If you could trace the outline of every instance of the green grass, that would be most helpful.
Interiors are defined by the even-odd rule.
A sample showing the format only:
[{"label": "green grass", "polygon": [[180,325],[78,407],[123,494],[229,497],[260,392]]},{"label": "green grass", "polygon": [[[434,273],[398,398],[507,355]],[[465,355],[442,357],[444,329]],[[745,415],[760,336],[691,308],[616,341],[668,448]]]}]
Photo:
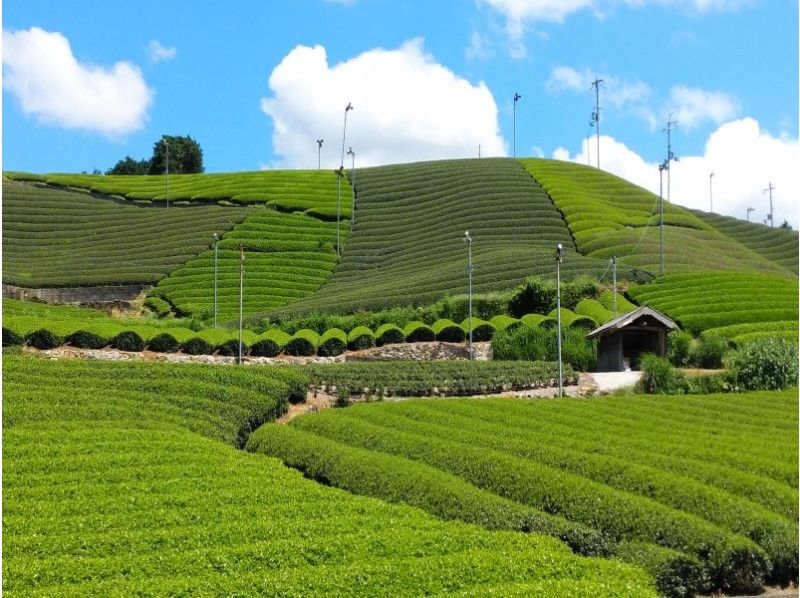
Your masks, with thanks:
[{"label": "green grass", "polygon": [[[616,255],[622,263],[658,274],[660,265],[658,196],[619,177],[584,165],[545,159],[525,159],[520,161],[545,189],[565,218],[579,251],[586,256],[607,259]],[[790,275],[786,268],[720,231],[690,210],[664,201],[664,241],[665,269],[667,273],[703,270],[746,271],[763,271],[777,275]]]},{"label": "green grass", "polygon": [[24,287],[56,287],[154,283],[209,246],[214,232],[221,233],[246,217],[250,210],[238,207],[204,206],[172,206],[168,210],[156,207],[129,205],[76,192],[37,187],[3,179],[3,282]]},{"label": "green grass", "polygon": [[[335,442],[345,459],[351,447],[386,459],[388,471],[394,472],[391,459],[403,459],[438,470],[514,503],[541,510],[599,531],[610,543],[644,542],[679,551],[701,561],[710,578],[709,588],[739,593],[756,591],[764,580],[783,583],[797,578],[797,391],[727,395],[596,398],[589,400],[513,401],[505,400],[408,401],[399,403],[363,405],[296,418],[290,427],[304,435],[305,442],[295,441],[288,432],[264,427],[253,440],[278,457],[287,454],[311,475],[321,471],[312,452],[319,438]],[[374,475],[375,492],[415,483],[400,473],[383,474],[378,460],[375,467],[339,485],[345,488],[361,485],[357,480]]]},{"label": "green grass", "polygon": [[650,284],[631,287],[628,292],[637,302],[655,307],[677,321],[683,327],[695,333],[736,324],[752,324],[757,331],[759,324],[774,322],[791,322],[790,328],[797,332],[798,308],[798,282],[796,278],[789,279],[759,274],[708,272],[673,274],[658,278]]},{"label": "green grass", "polygon": [[[289,214],[263,209],[223,235],[219,243],[218,268],[218,321],[223,322],[237,318],[239,306],[239,244],[245,247],[244,297],[243,308],[245,315],[282,307],[314,292],[328,280],[338,260],[335,251],[337,225],[333,222],[325,222],[303,214]],[[159,283],[152,293],[164,298],[181,314],[198,315],[207,319],[213,314],[214,271],[214,251],[209,249],[188,261]],[[347,239],[349,224],[346,220],[340,227],[341,243]]]},{"label": "green grass", "polygon": [[727,236],[739,242],[773,262],[782,266],[796,275],[798,274],[798,232],[779,228],[773,228],[763,224],[749,222],[728,216],[695,210],[690,210],[697,216]]},{"label": "green grass", "polygon": [[547,537],[513,532],[490,532],[464,523],[440,521],[419,510],[350,494],[314,483],[274,459],[237,451],[253,427],[283,411],[288,398],[302,388],[303,378],[279,368],[239,368],[218,366],[48,361],[7,355],[3,362],[3,594],[10,596],[222,595],[390,596],[459,593],[469,595],[655,595],[651,581],[640,571],[613,561],[577,557],[564,545]]},{"label": "green grass", "polygon": [[293,309],[308,311],[378,309],[393,305],[424,305],[447,295],[465,294],[467,286],[466,273],[467,251],[463,233],[468,229],[473,236],[474,293],[513,289],[531,274],[556,275],[553,254],[558,241],[568,248],[561,275],[567,280],[579,274],[599,275],[608,268],[606,261],[585,258],[576,252],[565,223],[549,198],[517,162],[505,158],[432,162],[360,169],[357,181],[358,194],[355,223],[342,259],[331,280],[314,295],[293,305]]},{"label": "green grass", "polygon": [[[285,211],[335,210],[337,199],[337,181],[333,171],[324,170],[302,171],[263,170],[265,171],[205,174],[174,174],[169,177],[169,201],[194,202],[209,202],[226,201],[241,204],[266,204]],[[23,180],[39,180],[55,186],[73,187],[134,200],[161,202],[166,202],[166,192],[165,177],[161,175],[103,175],[61,174],[29,175],[25,173],[3,173],[8,177]],[[342,196],[341,213],[349,218],[350,208],[350,184],[345,180],[342,184]]]}]

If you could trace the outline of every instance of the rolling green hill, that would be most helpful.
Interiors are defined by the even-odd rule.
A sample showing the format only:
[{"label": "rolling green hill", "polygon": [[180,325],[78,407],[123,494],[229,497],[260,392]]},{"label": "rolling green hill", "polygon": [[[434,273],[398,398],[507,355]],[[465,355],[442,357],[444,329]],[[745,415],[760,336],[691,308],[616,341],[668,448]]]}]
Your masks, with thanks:
[{"label": "rolling green hill", "polygon": [[[786,583],[797,576],[797,392],[789,392],[689,397],[611,397],[582,400],[519,401],[495,400],[410,401],[356,406],[296,418],[289,427],[264,426],[252,437],[248,447],[275,456],[314,477],[321,475],[341,488],[407,502],[416,498],[431,512],[458,511],[458,500],[451,497],[444,484],[434,485],[432,479],[449,477],[520,505],[537,508],[595,529],[626,554],[629,542],[654,543],[698,559],[708,575],[708,585],[686,578],[687,567],[659,588],[668,595],[723,590],[727,593],[756,592],[764,579]],[[425,479],[427,493],[405,491],[421,487]],[[347,472],[338,470],[337,464],[348,464]]]},{"label": "rolling green hill", "polygon": [[781,265],[794,274],[798,275],[798,246],[800,241],[797,231],[769,227],[766,225],[744,221],[732,217],[695,210],[690,210],[696,215],[719,231],[768,259]]},{"label": "rolling green hill", "polygon": [[303,310],[377,309],[387,306],[431,303],[445,294],[464,294],[467,290],[467,249],[463,233],[468,229],[473,237],[474,291],[479,292],[510,289],[532,274],[555,275],[554,250],[559,241],[568,249],[562,272],[565,279],[581,274],[599,275],[607,270],[607,260],[585,258],[576,252],[565,223],[549,198],[517,162],[505,159],[483,159],[433,162],[370,168],[357,171],[356,220],[342,259],[333,276],[316,294],[292,305]]},{"label": "rolling green hill", "polygon": [[3,282],[25,287],[56,287],[154,283],[180,265],[208,247],[214,232],[221,233],[244,219],[250,212],[249,208],[205,205],[187,207],[175,206],[167,210],[97,198],[87,194],[51,188],[36,187],[4,179],[2,208],[3,222]]},{"label": "rolling green hill", "polygon": [[413,596],[449,594],[514,596],[619,595],[656,596],[650,579],[641,571],[614,561],[577,557],[562,543],[543,536],[505,531],[492,532],[458,522],[443,522],[417,509],[354,495],[309,481],[272,458],[238,451],[252,429],[286,410],[287,400],[304,391],[304,377],[281,368],[239,368],[201,365],[56,361],[7,356],[3,361],[3,596],[65,596],[198,595]]},{"label": "rolling green hill", "polygon": [[[523,159],[522,163],[547,192],[563,215],[580,252],[588,257],[603,258],[618,257],[623,263],[658,274],[660,265],[659,226],[660,220],[658,196],[621,178],[588,166],[568,162],[540,159]],[[665,273],[700,270],[743,271],[760,271],[781,276],[790,275],[783,263],[774,261],[742,243],[742,238],[733,238],[717,230],[714,223],[707,222],[688,209],[664,201],[664,219]]]}]

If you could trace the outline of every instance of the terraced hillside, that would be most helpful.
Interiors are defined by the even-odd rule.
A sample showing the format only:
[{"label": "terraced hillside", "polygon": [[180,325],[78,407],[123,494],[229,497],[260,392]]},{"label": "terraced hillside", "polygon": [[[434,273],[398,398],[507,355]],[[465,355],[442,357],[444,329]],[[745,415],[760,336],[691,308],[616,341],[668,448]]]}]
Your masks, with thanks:
[{"label": "terraced hillside", "polygon": [[[193,202],[207,202],[226,201],[239,204],[266,204],[285,211],[311,211],[330,218],[336,215],[337,183],[335,174],[331,171],[310,171],[294,170],[290,171],[264,170],[265,171],[207,174],[174,174],[169,176],[168,188],[170,201]],[[132,200],[166,202],[167,196],[167,183],[165,175],[110,175],[54,174],[41,175],[9,172],[3,175],[13,179],[43,182],[56,186],[81,188],[104,194],[121,196]],[[343,201],[341,207],[342,213],[348,218],[350,211],[350,201]],[[342,183],[343,197],[350,198],[350,189],[346,179]]]},{"label": "terraced hillside", "polygon": [[443,522],[419,510],[362,497],[314,483],[273,459],[236,450],[253,427],[285,410],[288,399],[302,391],[304,379],[286,370],[211,366],[55,361],[6,356],[3,362],[3,594],[10,597],[61,596],[199,595],[410,596],[430,595],[577,596],[657,595],[644,572],[614,561],[577,557],[564,544],[543,536],[510,532],[491,532],[458,522]]},{"label": "terraced hillside", "polygon": [[696,333],[704,331],[708,334],[718,333],[728,338],[747,336],[737,340],[762,336],[782,336],[796,339],[798,328],[798,280],[753,273],[698,272],[663,276],[646,285],[633,286],[627,293],[641,304],[648,304],[662,311],[679,322],[681,326]]},{"label": "terraced hillside", "polygon": [[[522,163],[548,193],[564,216],[580,252],[588,257],[601,258],[618,257],[623,263],[658,274],[660,265],[659,225],[660,221],[658,196],[609,173],[575,163],[541,159],[523,159]],[[782,276],[790,275],[784,265],[773,261],[718,230],[689,210],[664,201],[664,234],[665,272],[670,273],[697,270],[760,271]]]},{"label": "terraced hillside", "polygon": [[[249,448],[282,458],[288,464],[351,491],[416,504],[431,511],[463,519],[474,517],[478,507],[464,508],[461,501],[482,498],[484,521],[513,516],[513,506],[538,509],[597,531],[620,557],[648,564],[659,579],[661,591],[669,595],[703,594],[715,589],[731,593],[755,593],[764,580],[783,583],[797,578],[797,491],[797,391],[699,396],[616,397],[539,401],[489,400],[410,401],[356,406],[295,418],[290,426],[265,426],[250,439]],[[668,563],[683,565],[662,578],[657,571]],[[694,561],[704,573],[691,568]]]},{"label": "terraced hillside", "polygon": [[[245,247],[245,265],[243,311],[250,314],[280,307],[312,293],[328,280],[338,260],[335,249],[337,237],[336,223],[324,221],[304,214],[287,214],[268,209],[249,217],[246,221],[225,233],[219,243],[218,268],[218,317],[220,321],[236,318],[239,307],[239,244]],[[151,293],[165,298],[179,313],[208,316],[213,312],[214,276],[214,251],[209,249],[191,259],[158,284]],[[342,244],[346,241],[350,223],[343,221],[340,226],[340,237]]]},{"label": "terraced hillside", "polygon": [[244,219],[250,211],[246,208],[209,205],[185,207],[174,206],[167,210],[97,198],[84,193],[37,187],[4,179],[2,208],[3,222],[3,282],[25,287],[56,287],[154,283],[180,265],[208,247],[213,233],[222,233]]},{"label": "terraced hillside", "polygon": [[432,162],[371,168],[358,171],[356,221],[342,260],[330,281],[315,295],[295,304],[298,309],[377,309],[385,306],[429,303],[446,294],[464,294],[467,289],[467,250],[463,232],[469,230],[473,237],[474,291],[481,292],[513,288],[530,274],[554,274],[555,243],[562,242],[568,250],[562,271],[565,279],[581,274],[601,275],[607,268],[607,261],[585,258],[576,252],[564,222],[548,197],[517,162],[505,158]]},{"label": "terraced hillside", "polygon": [[719,231],[770,260],[781,265],[794,274],[798,275],[798,246],[800,240],[796,231],[770,227],[766,225],[744,221],[733,217],[710,213],[697,210],[690,210],[696,215]]}]

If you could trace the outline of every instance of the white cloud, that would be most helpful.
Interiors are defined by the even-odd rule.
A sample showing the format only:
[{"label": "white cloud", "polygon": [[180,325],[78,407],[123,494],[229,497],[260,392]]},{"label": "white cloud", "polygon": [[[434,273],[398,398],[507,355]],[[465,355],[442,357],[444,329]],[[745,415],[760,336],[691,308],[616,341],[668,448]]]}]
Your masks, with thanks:
[{"label": "white cloud", "polygon": [[62,34],[34,28],[13,32],[3,31],[3,86],[16,97],[25,113],[35,115],[43,122],[71,129],[79,129],[97,132],[110,137],[116,137],[136,131],[143,127],[154,93],[147,85],[138,67],[128,62],[119,62],[109,69],[89,64],[79,63],[72,53],[69,41]]},{"label": "white cloud", "polygon": [[620,107],[643,103],[648,99],[651,93],[650,87],[640,81],[626,81],[609,74],[598,74],[587,69],[581,71],[565,66],[558,66],[553,69],[545,84],[547,90],[551,92],[570,91],[588,94],[593,81],[598,78],[604,80],[601,84],[601,104],[606,101],[616,107]]},{"label": "white cloud", "polygon": [[175,47],[169,46],[171,47],[165,46],[160,42],[156,40],[151,40],[148,44],[147,48],[149,57],[152,62],[172,61],[176,57],[177,51]]},{"label": "white cloud", "polygon": [[[685,206],[710,211],[709,176],[713,171],[713,207],[715,212],[745,219],[747,207],[753,207],[752,221],[763,222],[769,210],[768,196],[762,192],[771,181],[776,188],[773,194],[775,226],[787,219],[795,229],[798,224],[798,199],[800,195],[800,173],[796,167],[800,162],[800,140],[774,137],[761,129],[757,121],[748,117],[723,124],[709,136],[702,155],[681,157],[680,161],[671,165],[671,197],[674,202]],[[658,163],[649,163],[634,151],[612,137],[601,136],[601,168],[657,193],[659,189]],[[565,148],[557,148],[552,157],[585,164],[587,160],[587,141],[583,140],[581,152],[573,157]],[[597,163],[593,138],[589,148],[592,164]]]},{"label": "white cloud", "polygon": [[483,35],[474,29],[470,37],[470,42],[465,51],[465,55],[468,60],[486,60],[492,56],[491,43],[487,36]]},{"label": "white cloud", "polygon": [[479,144],[482,156],[502,156],[508,153],[499,129],[497,106],[491,92],[483,82],[474,85],[439,64],[423,50],[423,39],[413,39],[395,50],[373,49],[343,63],[328,65],[325,47],[296,46],[270,74],[269,87],[274,97],[261,99],[261,108],[273,121],[273,151],[280,158],[274,166],[289,167],[309,167],[316,164],[318,137],[325,140],[322,151],[325,167],[336,167],[340,164],[344,108],[351,101],[355,109],[348,113],[346,147],[351,145],[356,153],[356,163],[362,166],[445,158],[476,157]]},{"label": "white cloud", "polygon": [[739,113],[739,107],[735,98],[729,94],[719,91],[709,91],[697,88],[691,88],[680,85],[672,88],[670,92],[670,99],[667,107],[669,112],[673,112],[680,125],[690,130],[707,120],[720,124],[733,118]]}]

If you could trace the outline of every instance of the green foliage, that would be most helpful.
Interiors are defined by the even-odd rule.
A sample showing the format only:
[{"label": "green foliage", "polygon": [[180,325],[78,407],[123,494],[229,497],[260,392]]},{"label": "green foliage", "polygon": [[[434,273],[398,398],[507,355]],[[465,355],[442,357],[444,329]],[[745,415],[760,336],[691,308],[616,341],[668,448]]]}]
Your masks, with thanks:
[{"label": "green foliage", "polygon": [[198,336],[196,336],[189,339],[182,344],[181,349],[182,352],[192,355],[210,355],[214,350],[215,346],[210,343],[206,340]]},{"label": "green foliage", "polygon": [[790,388],[798,385],[798,348],[796,343],[782,339],[765,338],[756,340],[733,352],[729,357],[727,364],[731,377],[740,388],[755,390],[772,390]]},{"label": "green foliage", "polygon": [[[619,257],[618,265],[655,273],[659,272],[660,259],[659,206],[658,196],[614,175],[585,165],[547,159],[525,159],[520,162],[546,191],[565,219],[578,250],[585,256],[606,261],[613,256]],[[689,272],[701,270],[750,271],[765,271],[781,277],[789,274],[785,268],[720,231],[691,211],[674,203],[664,202],[664,247],[665,265],[668,272]]]},{"label": "green foliage", "polygon": [[254,356],[269,357],[274,357],[280,354],[286,345],[291,339],[290,335],[278,329],[271,329],[260,335],[255,339],[250,348],[250,354]]},{"label": "green foliage", "polygon": [[156,352],[170,353],[175,352],[179,349],[181,344],[175,337],[175,336],[167,332],[158,334],[148,341],[147,348],[150,350]]},{"label": "green foliage", "polygon": [[204,172],[202,149],[197,141],[190,136],[175,136],[165,135],[153,143],[153,153],[148,165],[149,169],[147,174],[154,175],[162,175],[166,172],[167,160],[170,175],[175,174],[195,174]]},{"label": "green foliage", "polygon": [[[697,559],[711,582],[703,591],[723,590],[728,593],[757,591],[765,578],[790,580],[797,570],[797,517],[775,513],[742,496],[732,481],[748,471],[769,488],[792,484],[780,492],[787,500],[797,488],[796,451],[790,438],[775,439],[797,425],[797,395],[787,392],[780,395],[671,396],[539,401],[480,400],[408,401],[354,406],[347,410],[296,418],[291,425],[343,445],[403,458],[441,470],[502,498],[596,528],[611,542],[645,542],[690,555],[681,559],[675,552],[631,549],[653,571],[657,562],[688,573],[687,585],[698,581]],[[399,472],[374,481],[375,485],[403,486]],[[716,485],[707,482],[715,467],[718,473]]]},{"label": "green foliage", "polygon": [[[495,326],[489,322],[473,316],[472,321],[472,326],[473,332],[472,341],[477,342],[490,341],[496,331]],[[465,332],[466,338],[469,338],[469,323],[468,319],[461,322],[461,326]]]},{"label": "green foliage", "polygon": [[421,322],[417,321],[415,322],[410,322],[404,327],[403,331],[407,342],[427,342],[434,341],[436,337],[434,330],[429,326]]},{"label": "green foliage", "polygon": [[641,542],[622,542],[616,547],[614,554],[620,560],[641,566],[654,577],[658,589],[661,595],[676,598],[690,598],[708,591],[709,582],[706,570],[697,558],[675,550]]},{"label": "green foliage", "polygon": [[11,328],[4,327],[3,325],[2,330],[2,347],[13,346],[17,346],[22,345],[25,341],[25,337]]},{"label": "green foliage", "polygon": [[510,331],[522,326],[522,321],[516,318],[503,314],[495,316],[490,319],[491,325],[495,327],[496,331]]},{"label": "green foliage", "polygon": [[387,323],[378,327],[375,332],[375,341],[377,346],[382,346],[388,344],[393,344],[405,342],[406,336],[402,329],[398,325]]},{"label": "green foliage", "polygon": [[642,391],[652,394],[679,394],[687,392],[688,385],[682,373],[671,365],[669,361],[654,354],[648,353],[641,356],[640,366],[642,373],[642,378],[636,386]]},{"label": "green foliage", "polygon": [[724,339],[715,335],[708,334],[702,336],[691,344],[688,359],[689,363],[698,367],[718,369],[722,366],[723,358],[729,348],[728,342]]},{"label": "green foliage", "polygon": [[375,345],[375,336],[371,330],[365,326],[358,326],[349,332],[347,338],[347,347],[351,350],[360,350],[367,349]]},{"label": "green foliage", "polygon": [[465,339],[465,333],[464,328],[449,319],[445,318],[433,323],[432,328],[436,335],[436,340],[442,342],[462,343]]},{"label": "green foliage", "polygon": [[90,330],[77,330],[69,335],[65,340],[70,345],[81,348],[96,349],[102,348],[108,345],[111,339]]},{"label": "green foliage", "polygon": [[284,347],[284,353],[297,356],[311,356],[315,354],[318,345],[320,341],[320,336],[312,330],[307,329],[303,329],[296,332],[286,344]]},{"label": "green foliage", "polygon": [[110,344],[115,349],[126,351],[137,352],[143,351],[145,347],[145,343],[141,336],[137,332],[130,330],[126,330],[113,337]]},{"label": "green foliage", "polygon": [[[391,396],[452,396],[482,394],[512,390],[521,390],[546,385],[557,375],[557,366],[553,363],[537,363],[478,361],[443,361],[349,362],[332,364],[307,364],[303,370],[309,377],[312,385],[327,389],[344,387],[360,393],[366,388],[372,394],[379,388],[383,394]],[[575,376],[568,365],[565,369],[565,378],[570,379]]]},{"label": "green foliage", "polygon": [[41,328],[29,333],[26,338],[26,344],[40,350],[46,350],[56,348],[63,344],[64,338],[58,335],[54,332],[45,328]]},{"label": "green foliage", "polygon": [[154,295],[148,297],[143,304],[150,309],[156,315],[161,318],[166,317],[172,313],[172,310],[170,304],[159,296]]},{"label": "green foliage", "polygon": [[322,356],[336,356],[344,353],[347,348],[348,342],[348,335],[342,330],[337,328],[333,328],[326,331],[320,338],[319,345],[317,349],[317,353]]},{"label": "green foliage", "polygon": [[640,303],[652,306],[679,322],[683,328],[696,334],[709,329],[739,324],[786,321],[793,321],[797,331],[798,305],[798,278],[780,278],[763,274],[712,272],[694,272],[685,274],[669,274],[659,278],[650,284],[631,287],[627,293]]},{"label": "green foliage", "polygon": [[688,332],[678,330],[670,333],[667,337],[667,356],[670,363],[678,367],[686,366],[690,360],[690,351],[694,340]]},{"label": "green foliage", "polygon": [[[551,361],[557,361],[557,328],[521,326],[511,331],[499,331],[492,339],[493,359],[498,360]],[[584,329],[562,329],[562,361],[580,371],[589,371],[593,369],[596,363],[596,350],[594,342],[586,339]]]},{"label": "green foliage", "polygon": [[[547,313],[552,311],[556,308],[557,298],[556,282],[554,278],[529,277],[515,291],[509,301],[508,308],[511,315],[518,317],[532,313]],[[599,285],[595,279],[584,276],[578,276],[574,280],[561,283],[561,304],[562,308],[574,310],[582,299],[589,299],[597,297],[600,291]]]},{"label": "green foliage", "polygon": [[119,160],[114,166],[106,170],[105,175],[144,175],[148,174],[150,167],[150,161],[146,159],[138,160],[133,159],[130,155],[126,155],[123,159]]}]

